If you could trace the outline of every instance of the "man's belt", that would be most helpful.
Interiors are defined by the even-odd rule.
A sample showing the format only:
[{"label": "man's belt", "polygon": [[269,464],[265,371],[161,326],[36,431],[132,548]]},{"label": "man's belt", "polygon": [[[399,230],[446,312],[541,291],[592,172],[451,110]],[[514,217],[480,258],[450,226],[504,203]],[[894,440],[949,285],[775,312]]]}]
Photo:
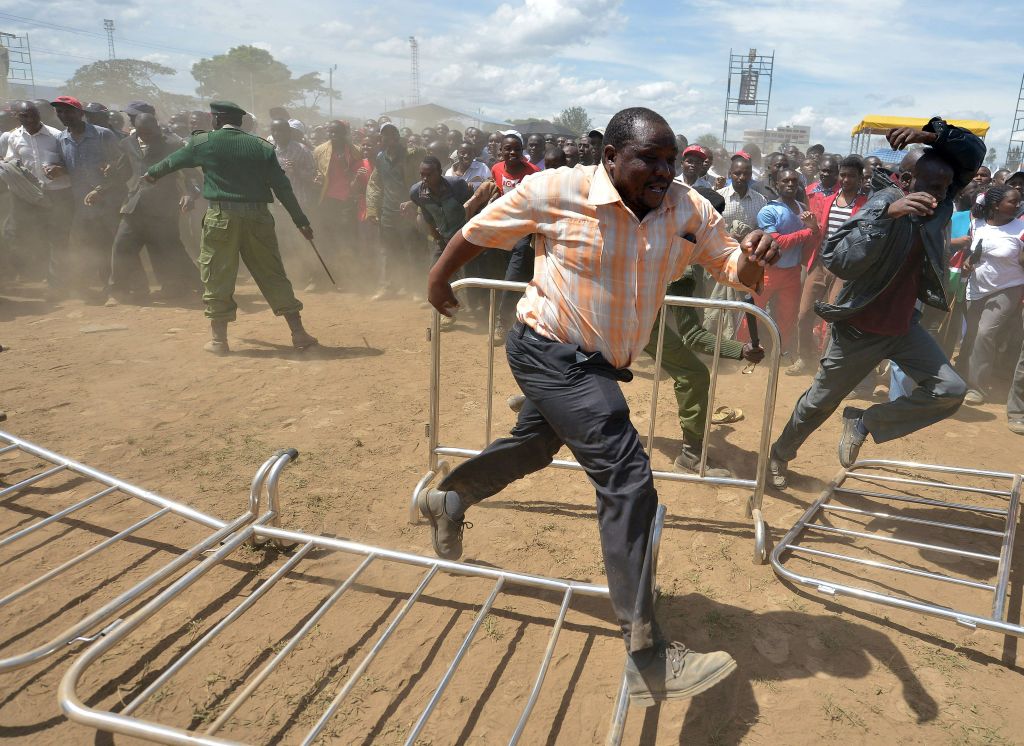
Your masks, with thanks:
[{"label": "man's belt", "polygon": [[532,328],[520,321],[516,321],[512,328],[512,333],[521,338],[531,339],[531,340],[550,343],[558,341],[546,337],[535,332]]},{"label": "man's belt", "polygon": [[226,212],[232,212],[252,214],[265,214],[270,211],[268,204],[263,202],[246,202],[224,201],[215,201],[211,200],[209,203],[209,208]]}]

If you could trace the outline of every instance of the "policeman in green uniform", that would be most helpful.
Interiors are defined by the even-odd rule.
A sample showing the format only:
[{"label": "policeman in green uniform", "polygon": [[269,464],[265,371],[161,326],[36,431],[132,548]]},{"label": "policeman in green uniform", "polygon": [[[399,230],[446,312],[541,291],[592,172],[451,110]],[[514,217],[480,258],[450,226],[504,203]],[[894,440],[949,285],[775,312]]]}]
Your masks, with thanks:
[{"label": "policeman in green uniform", "polygon": [[200,276],[204,286],[205,315],[211,320],[212,338],[204,348],[215,353],[228,353],[227,323],[235,320],[237,306],[233,298],[240,255],[275,314],[284,316],[290,327],[293,345],[300,350],[318,343],[303,327],[300,315],[302,304],[295,296],[281,259],[269,206],[276,195],[304,237],[312,241],[313,232],[297,201],[288,178],[279,163],[271,144],[240,129],[245,111],[235,103],[216,100],[209,105],[214,122],[214,132],[195,132],[186,145],[150,168],[144,178],[152,182],[182,168],[202,167],[204,174],[203,197],[210,202],[204,219],[199,260]]}]

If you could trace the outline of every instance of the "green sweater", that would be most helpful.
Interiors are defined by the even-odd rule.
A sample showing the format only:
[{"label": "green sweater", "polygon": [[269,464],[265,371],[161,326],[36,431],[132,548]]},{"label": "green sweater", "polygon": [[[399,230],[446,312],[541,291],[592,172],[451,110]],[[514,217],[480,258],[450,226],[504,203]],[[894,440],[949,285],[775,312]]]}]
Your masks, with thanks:
[{"label": "green sweater", "polygon": [[[679,336],[685,345],[695,351],[710,355],[714,354],[716,335],[704,328],[701,322],[696,307],[674,306],[672,310]],[[683,276],[670,284],[665,295],[695,297],[695,281],[692,267],[688,267]],[[728,359],[742,359],[743,343],[723,337],[720,350],[721,357]],[[656,325],[654,333],[656,339]]]},{"label": "green sweater", "polygon": [[204,175],[203,197],[209,201],[272,203],[275,195],[298,227],[308,226],[309,222],[298,203],[289,180],[278,161],[273,146],[260,138],[238,129],[226,127],[215,131],[199,133],[192,136],[184,146],[147,170],[147,175],[158,179],[182,168],[202,168]]}]

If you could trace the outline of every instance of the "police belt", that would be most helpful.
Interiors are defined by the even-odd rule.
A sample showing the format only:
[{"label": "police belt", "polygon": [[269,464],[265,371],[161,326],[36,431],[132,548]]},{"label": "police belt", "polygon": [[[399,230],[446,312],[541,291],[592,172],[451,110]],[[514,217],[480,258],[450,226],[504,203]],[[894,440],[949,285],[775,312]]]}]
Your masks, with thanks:
[{"label": "police belt", "polygon": [[246,202],[224,201],[209,201],[209,209],[218,210],[225,212],[233,212],[254,215],[265,215],[269,213],[269,204],[262,202]]}]

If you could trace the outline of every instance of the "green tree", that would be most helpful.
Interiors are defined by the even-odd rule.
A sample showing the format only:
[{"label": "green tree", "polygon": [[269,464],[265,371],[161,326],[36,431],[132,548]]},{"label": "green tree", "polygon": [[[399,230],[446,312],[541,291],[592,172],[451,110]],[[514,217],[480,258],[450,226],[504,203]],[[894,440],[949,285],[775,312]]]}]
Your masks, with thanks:
[{"label": "green tree", "polygon": [[985,163],[990,167],[990,169],[994,167],[998,157],[998,151],[994,148],[989,148],[985,159]]},{"label": "green tree", "polygon": [[580,106],[573,106],[562,111],[559,115],[555,117],[555,122],[568,128],[578,135],[584,135],[593,128],[592,122],[586,109]]},{"label": "green tree", "polygon": [[299,103],[304,106],[314,106],[327,89],[317,73],[308,73],[294,78],[289,68],[265,50],[252,46],[238,46],[223,54],[201,59],[192,66],[192,75],[198,83],[197,92],[203,99],[229,99],[250,111],[258,118],[266,117],[269,109],[275,106],[288,106]]},{"label": "green tree", "polygon": [[721,140],[713,134],[709,133],[697,137],[695,143],[710,149],[714,149],[723,147]]},{"label": "green tree", "polygon": [[104,103],[111,107],[134,100],[148,101],[166,114],[178,109],[191,107],[193,101],[192,97],[164,92],[154,81],[155,77],[175,75],[175,69],[157,63],[134,59],[99,60],[79,68],[64,86],[70,93],[85,102],[96,101]]}]

